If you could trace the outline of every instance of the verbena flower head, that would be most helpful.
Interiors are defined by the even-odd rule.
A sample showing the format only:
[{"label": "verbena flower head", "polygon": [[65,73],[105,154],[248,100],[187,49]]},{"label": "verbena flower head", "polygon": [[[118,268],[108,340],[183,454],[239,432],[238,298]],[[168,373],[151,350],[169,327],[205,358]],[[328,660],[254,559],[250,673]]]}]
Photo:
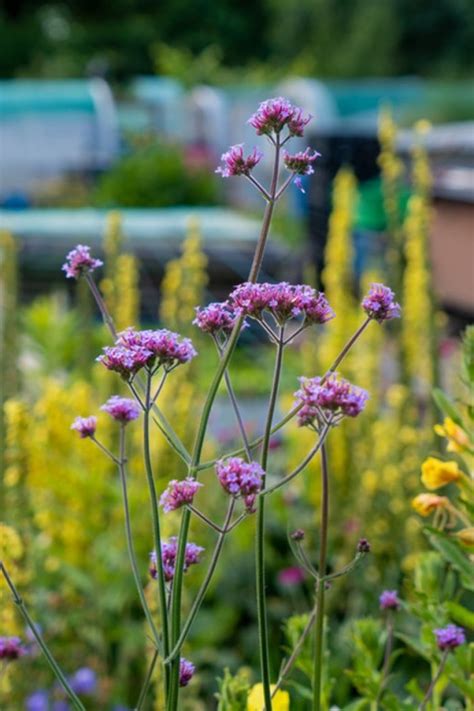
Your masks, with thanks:
[{"label": "verbena flower head", "polygon": [[299,528],[292,532],[290,536],[292,540],[296,541],[298,542],[303,540],[305,536],[305,533],[303,529]]},{"label": "verbena flower head", "polygon": [[[161,547],[164,575],[166,582],[170,582],[173,578],[175,573],[175,566],[178,547],[178,541],[177,537],[172,537],[167,541],[162,541]],[[200,556],[205,549],[191,542],[186,543],[185,556],[183,571],[186,572],[190,566],[200,562]],[[157,560],[156,553],[154,550],[150,555],[150,574],[152,578],[157,579]]]},{"label": "verbena flower head", "polygon": [[381,610],[387,610],[391,609],[394,610],[398,610],[400,606],[400,600],[398,596],[398,592],[395,590],[386,590],[381,593],[379,598],[379,602]]},{"label": "verbena flower head", "polygon": [[161,496],[160,503],[165,513],[175,510],[186,504],[191,504],[195,495],[202,484],[194,479],[190,478],[187,478],[183,480],[174,480],[170,481],[167,488]]},{"label": "verbena flower head", "polygon": [[294,154],[290,154],[286,151],[283,152],[284,163],[288,170],[299,175],[310,175],[314,173],[314,169],[312,165],[321,154],[316,151],[312,152],[309,146],[305,151],[301,151]]},{"label": "verbena flower head", "polygon": [[384,321],[400,317],[401,313],[401,307],[395,300],[395,293],[388,287],[379,283],[372,283],[368,293],[364,298],[361,305],[369,317],[381,323]]},{"label": "verbena flower head", "polygon": [[421,468],[422,472],[421,479],[426,488],[431,490],[435,490],[453,482],[457,481],[461,478],[462,474],[456,461],[444,461],[434,457],[428,457],[423,463]]},{"label": "verbena flower head", "polygon": [[454,649],[459,646],[465,643],[466,640],[464,630],[460,627],[453,624],[450,624],[443,628],[439,628],[434,630],[435,635],[438,648],[442,651]]},{"label": "verbena flower head", "polygon": [[130,399],[117,396],[111,396],[105,404],[101,406],[101,410],[107,412],[112,418],[121,423],[126,424],[138,418],[140,414],[140,409],[136,402]]},{"label": "verbena flower head", "polygon": [[360,553],[369,553],[371,550],[371,546],[369,542],[366,538],[362,538],[358,541],[357,548],[357,552]]},{"label": "verbena flower head", "polygon": [[321,412],[326,416],[329,414],[355,417],[364,409],[368,396],[367,391],[350,383],[336,374],[331,374],[323,383],[320,377],[309,378],[303,377],[299,379],[301,387],[295,394],[298,403],[301,407],[298,413],[298,422],[299,426],[310,425],[320,418]]},{"label": "verbena flower head", "polygon": [[264,311],[270,312],[280,324],[292,318],[303,316],[308,323],[325,323],[334,317],[334,312],[328,303],[324,294],[307,285],[292,285],[286,282],[274,283],[260,283],[244,282],[235,288],[229,297],[229,301],[235,311],[258,320],[262,318]]},{"label": "verbena flower head", "polygon": [[225,460],[221,460],[217,462],[215,467],[217,476],[221,484],[225,491],[235,498],[242,497],[248,512],[253,512],[256,494],[261,490],[264,472],[261,466],[256,462],[248,462],[238,457],[231,457]]},{"label": "verbena flower head", "polygon": [[222,177],[227,178],[232,176],[249,175],[252,170],[259,162],[264,154],[255,147],[249,156],[244,156],[243,148],[243,144],[239,144],[230,147],[228,151],[222,154],[221,158],[223,165],[218,167],[215,172],[222,175]]},{"label": "verbena flower head", "polygon": [[6,660],[10,661],[18,659],[28,653],[27,652],[20,638],[16,636],[2,636],[0,639],[0,660]]},{"label": "verbena flower head", "polygon": [[165,329],[136,331],[130,327],[119,334],[114,346],[103,348],[103,354],[97,358],[108,369],[119,373],[123,378],[128,379],[144,367],[152,367],[161,366],[166,370],[170,370],[180,364],[188,362],[197,354],[190,339],[182,337],[178,334]]},{"label": "verbena flower head", "polygon": [[77,694],[92,694],[95,692],[97,685],[97,676],[93,669],[86,667],[84,667],[77,670],[70,680],[71,687]]},{"label": "verbena flower head", "polygon": [[248,123],[255,128],[258,135],[271,135],[272,133],[279,134],[286,126],[290,135],[295,136],[303,136],[304,129],[311,119],[310,115],[305,116],[301,108],[295,107],[286,99],[282,97],[267,100],[261,103],[256,113],[251,116]]},{"label": "verbena flower head", "polygon": [[71,429],[76,430],[81,438],[93,437],[95,433],[97,426],[97,418],[94,416],[90,416],[88,417],[77,417],[71,425]]},{"label": "verbena flower head", "polygon": [[104,264],[101,260],[93,258],[90,254],[90,247],[88,246],[78,244],[66,257],[66,262],[63,264],[62,269],[66,274],[66,278],[75,278],[77,279],[85,273],[93,271]]},{"label": "verbena flower head", "polygon": [[186,659],[182,657],[180,658],[179,677],[179,683],[180,687],[184,687],[188,685],[195,671],[195,667],[193,663]]},{"label": "verbena flower head", "polygon": [[220,333],[229,334],[232,330],[238,317],[234,310],[230,306],[228,302],[214,302],[205,307],[196,307],[196,316],[192,323],[198,327],[202,331],[212,335],[216,335]]},{"label": "verbena flower head", "polygon": [[120,346],[103,347],[103,354],[97,358],[107,369],[118,373],[123,379],[127,380],[148,364],[153,358],[151,351],[137,347],[132,348]]}]

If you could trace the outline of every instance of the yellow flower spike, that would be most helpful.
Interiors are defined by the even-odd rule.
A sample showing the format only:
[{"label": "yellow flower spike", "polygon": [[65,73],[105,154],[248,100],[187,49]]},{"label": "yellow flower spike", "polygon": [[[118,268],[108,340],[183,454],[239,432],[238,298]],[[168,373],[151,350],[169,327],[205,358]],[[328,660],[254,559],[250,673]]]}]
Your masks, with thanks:
[{"label": "yellow flower spike", "polygon": [[444,437],[448,440],[447,451],[456,452],[461,452],[466,451],[469,447],[469,439],[465,431],[449,417],[445,417],[443,424],[437,424],[434,426],[434,430],[437,435]]},{"label": "yellow flower spike", "polygon": [[426,517],[436,511],[447,508],[450,504],[449,500],[445,497],[434,494],[423,493],[416,496],[412,501],[412,508],[416,510],[421,516]]},{"label": "yellow flower spike", "polygon": [[[264,704],[263,684],[260,683],[253,686],[249,693],[247,704],[247,711],[262,711]],[[272,700],[272,705],[273,711],[290,711],[290,698],[288,692],[279,690],[274,696]],[[273,692],[275,685],[271,685],[271,691]]]},{"label": "yellow flower spike", "polygon": [[422,471],[421,480],[428,490],[434,490],[442,487],[461,478],[462,473],[459,469],[457,462],[453,461],[446,462],[433,457],[428,457],[422,465]]},{"label": "yellow flower spike", "polygon": [[474,547],[474,527],[470,527],[461,530],[456,533],[456,537],[460,540],[460,542],[469,547]]}]

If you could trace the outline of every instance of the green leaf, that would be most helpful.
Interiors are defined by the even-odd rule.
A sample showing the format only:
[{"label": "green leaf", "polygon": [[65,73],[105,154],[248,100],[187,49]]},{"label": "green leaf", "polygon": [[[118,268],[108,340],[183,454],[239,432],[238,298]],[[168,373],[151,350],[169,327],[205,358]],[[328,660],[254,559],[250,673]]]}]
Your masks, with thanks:
[{"label": "green leaf", "polygon": [[469,589],[474,590],[474,570],[472,564],[468,559],[457,543],[453,540],[447,537],[444,533],[430,527],[426,527],[431,544],[437,549],[440,553],[462,576],[462,583]]},{"label": "green leaf", "polygon": [[428,650],[420,643],[418,639],[402,633],[395,633],[395,636],[403,642],[414,651],[417,655],[421,657],[428,662],[430,662],[430,656]]},{"label": "green leaf", "polygon": [[461,427],[464,427],[462,420],[456,408],[443,392],[443,391],[438,388],[432,390],[432,394],[436,404],[442,413],[449,416],[453,421]]},{"label": "green leaf", "polygon": [[444,604],[449,614],[453,621],[469,629],[474,629],[474,613],[458,603],[449,601]]}]

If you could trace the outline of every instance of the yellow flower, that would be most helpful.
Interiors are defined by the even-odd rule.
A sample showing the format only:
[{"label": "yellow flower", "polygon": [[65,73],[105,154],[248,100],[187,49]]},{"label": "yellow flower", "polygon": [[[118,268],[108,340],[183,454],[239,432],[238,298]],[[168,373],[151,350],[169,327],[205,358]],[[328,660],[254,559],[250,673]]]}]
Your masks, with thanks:
[{"label": "yellow flower", "polygon": [[456,535],[463,544],[470,547],[474,547],[474,527],[469,527],[471,528],[466,528],[461,530],[456,533]]},{"label": "yellow flower", "polygon": [[[247,704],[247,711],[262,711],[264,704],[263,684],[260,683],[253,686],[249,693]],[[272,700],[273,701],[272,705],[273,711],[290,711],[290,698],[288,692],[279,690],[274,696]],[[275,687],[276,686],[272,685],[271,687],[272,693]]]},{"label": "yellow flower", "polygon": [[462,452],[469,448],[469,440],[467,435],[464,430],[451,419],[452,418],[446,417],[442,425],[437,423],[434,427],[435,433],[448,439],[447,451]]},{"label": "yellow flower", "polygon": [[433,457],[428,457],[422,465],[422,474],[421,479],[426,488],[433,490],[440,488],[451,482],[456,481],[461,477],[461,473],[459,469],[458,464],[454,461],[450,461],[446,462]]},{"label": "yellow flower", "polygon": [[432,512],[449,505],[449,500],[445,497],[427,493],[421,493],[412,500],[412,507],[422,516],[426,517],[432,513]]}]

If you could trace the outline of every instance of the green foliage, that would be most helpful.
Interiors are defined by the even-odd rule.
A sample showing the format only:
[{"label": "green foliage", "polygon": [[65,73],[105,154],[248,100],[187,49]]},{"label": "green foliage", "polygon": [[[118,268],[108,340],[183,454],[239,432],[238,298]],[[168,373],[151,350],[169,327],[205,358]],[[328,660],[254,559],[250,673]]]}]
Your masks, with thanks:
[{"label": "green foliage", "polygon": [[224,676],[218,680],[219,691],[216,695],[218,702],[218,711],[246,711],[247,707],[247,699],[250,688],[249,670],[242,669],[238,671],[236,675],[232,676],[228,668],[224,669]]},{"label": "green foliage", "polygon": [[108,207],[166,207],[178,205],[214,205],[217,200],[217,183],[207,166],[190,168],[186,165],[183,151],[173,146],[149,142],[121,160],[99,181],[94,200],[96,205]]}]

